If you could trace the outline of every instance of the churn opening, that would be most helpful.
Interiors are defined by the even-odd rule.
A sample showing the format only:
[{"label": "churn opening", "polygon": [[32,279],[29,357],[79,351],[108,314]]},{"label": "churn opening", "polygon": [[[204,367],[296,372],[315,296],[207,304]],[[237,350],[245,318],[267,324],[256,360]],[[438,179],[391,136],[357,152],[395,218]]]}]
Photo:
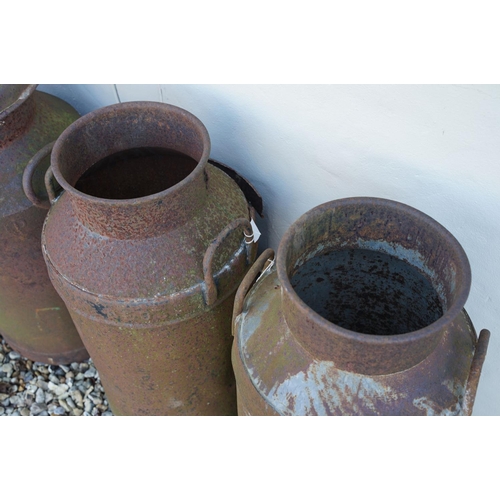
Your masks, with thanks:
[{"label": "churn opening", "polygon": [[429,279],[416,268],[396,257],[370,249],[352,248],[331,251],[315,256],[296,269],[290,280],[299,297],[316,312],[329,321],[343,328],[360,333],[382,335],[392,335],[406,333],[424,328],[440,318],[443,313],[443,307],[438,294]]},{"label": "churn opening", "polygon": [[109,199],[133,199],[151,195],[165,190],[180,182],[190,174],[198,164],[196,160],[185,154],[171,149],[155,147],[141,147],[139,148],[132,148],[109,155],[93,164],[78,180],[74,187],[79,191],[92,196]]}]

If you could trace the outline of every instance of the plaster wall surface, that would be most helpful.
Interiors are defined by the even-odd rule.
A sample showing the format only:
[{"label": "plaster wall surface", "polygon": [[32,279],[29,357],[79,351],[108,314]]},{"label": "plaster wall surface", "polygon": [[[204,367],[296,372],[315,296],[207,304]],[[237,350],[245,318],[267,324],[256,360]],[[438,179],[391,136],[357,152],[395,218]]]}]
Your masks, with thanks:
[{"label": "plaster wall surface", "polygon": [[260,243],[260,251],[269,246],[276,249],[285,230],[306,211],[329,200],[355,196],[373,196],[391,199],[411,205],[437,220],[457,238],[467,253],[472,269],[472,287],[466,307],[477,331],[488,327],[492,335],[477,394],[473,415],[500,415],[500,260],[500,85],[152,85],[40,85],[39,90],[54,94],[69,102],[82,114],[102,106],[121,101],[146,100],[167,102],[184,108],[196,115],[207,126],[212,142],[212,157],[230,165],[251,181],[263,196],[266,218],[256,221],[263,234]]}]

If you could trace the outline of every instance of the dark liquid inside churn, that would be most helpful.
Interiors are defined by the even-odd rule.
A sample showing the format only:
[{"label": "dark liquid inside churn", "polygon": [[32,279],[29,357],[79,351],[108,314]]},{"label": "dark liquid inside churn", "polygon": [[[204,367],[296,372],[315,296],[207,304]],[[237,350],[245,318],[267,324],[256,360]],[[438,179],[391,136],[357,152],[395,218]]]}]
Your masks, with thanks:
[{"label": "dark liquid inside churn", "polygon": [[302,300],[316,312],[332,323],[355,332],[380,335],[394,335],[410,332],[426,327],[441,317],[443,313],[441,302],[437,293],[429,279],[413,266],[397,258],[381,252],[362,249],[348,249],[328,252],[314,257],[298,268],[290,280],[296,292]]},{"label": "dark liquid inside churn", "polygon": [[181,181],[194,170],[198,162],[185,154],[165,148],[149,147],[139,147],[117,152],[100,160],[90,167],[80,178],[74,187],[78,190],[86,194],[105,199],[130,199],[142,197],[154,194],[169,188]]}]

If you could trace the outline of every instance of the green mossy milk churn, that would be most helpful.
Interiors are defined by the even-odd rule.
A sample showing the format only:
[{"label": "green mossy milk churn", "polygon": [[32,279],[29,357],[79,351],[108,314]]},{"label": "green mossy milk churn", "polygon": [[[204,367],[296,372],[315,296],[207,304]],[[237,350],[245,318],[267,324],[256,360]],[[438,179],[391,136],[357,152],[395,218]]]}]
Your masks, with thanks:
[{"label": "green mossy milk churn", "polygon": [[51,284],[42,254],[40,240],[43,223],[49,204],[43,185],[43,178],[48,165],[47,154],[50,150],[50,145],[66,127],[79,117],[78,113],[68,104],[58,98],[36,90],[36,85],[14,85],[0,85],[0,332],[9,345],[24,356],[32,360],[52,364],[61,364],[87,359],[88,355],[63,303]]},{"label": "green mossy milk churn", "polygon": [[468,259],[458,241],[436,221],[415,209],[397,202],[374,198],[349,198],[326,203],[307,212],[288,229],[280,243],[274,266],[274,252],[269,248],[257,260],[238,289],[235,301],[233,328],[235,339],[232,354],[238,393],[238,411],[241,415],[470,415],[490,333],[483,329],[478,340],[473,326],[463,307],[468,296],[471,280]]},{"label": "green mossy milk churn", "polygon": [[[256,244],[243,236],[251,234],[251,208],[243,192],[229,175],[209,161],[210,142],[207,130],[195,116],[178,107],[155,102],[133,102],[107,106],[80,118],[59,137],[52,152],[51,167],[46,178],[53,203],[43,228],[42,245],[51,279],[64,300],[99,373],[112,411],[118,415],[236,415],[236,392],[230,357],[232,304],[237,287],[255,258]],[[55,195],[57,183],[63,194]]]}]

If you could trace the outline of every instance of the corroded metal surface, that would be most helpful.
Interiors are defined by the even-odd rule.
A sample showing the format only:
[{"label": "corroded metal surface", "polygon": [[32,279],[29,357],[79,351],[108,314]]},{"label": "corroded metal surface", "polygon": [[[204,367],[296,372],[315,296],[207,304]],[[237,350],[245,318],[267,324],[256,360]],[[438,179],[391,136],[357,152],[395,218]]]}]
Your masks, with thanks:
[{"label": "corroded metal surface", "polygon": [[[66,309],[65,305],[51,285],[41,251],[40,235],[48,204],[43,185],[44,170],[48,168],[48,159],[44,157],[33,161],[39,151],[56,138],[71,123],[80,116],[71,106],[57,98],[35,90],[37,85],[0,85],[0,292],[0,332],[11,347],[29,359],[46,363],[62,364],[87,359],[88,355]],[[23,171],[30,161],[33,167],[29,185],[40,200],[46,200],[45,209],[34,206],[24,193],[22,183]]]},{"label": "corroded metal surface", "polygon": [[[52,174],[65,191],[54,202],[44,226],[42,244],[51,279],[64,300],[99,373],[113,412],[119,415],[230,415],[236,413],[235,384],[230,362],[232,305],[237,287],[255,257],[256,243],[245,244],[244,233],[251,231],[249,205],[244,195],[233,180],[209,162],[210,141],[205,127],[190,113],[166,104],[136,102],[105,107],[87,115],[66,130],[57,141],[52,154]],[[195,169],[186,171],[185,177],[163,191],[130,199],[120,199],[92,196],[73,188],[81,177],[96,162],[114,153],[142,147],[174,149],[195,159]],[[110,195],[116,191],[112,183],[120,183],[120,178],[110,176],[108,188]]]},{"label": "corroded metal surface", "polygon": [[[235,340],[232,355],[238,393],[239,415],[469,415],[473,401],[486,348],[484,341],[478,345],[474,328],[463,307],[470,287],[470,271],[466,256],[457,241],[437,222],[412,208],[389,200],[355,198],[330,202],[310,211],[290,227],[280,244],[275,268],[266,270],[248,293],[234,319]],[[422,286],[412,278],[414,270],[421,273],[436,292],[442,309],[439,318],[427,314],[435,308],[434,295],[422,296]],[[382,259],[369,260],[366,250],[382,253]],[[344,323],[342,327],[324,317],[330,314]],[[388,256],[401,260],[397,264],[385,260]],[[373,327],[366,322],[373,309]],[[403,330],[416,324],[421,326],[416,330]],[[341,257],[337,260],[331,257],[336,250]],[[356,283],[348,281],[352,275],[356,276]],[[331,294],[324,292],[327,284]]]}]

